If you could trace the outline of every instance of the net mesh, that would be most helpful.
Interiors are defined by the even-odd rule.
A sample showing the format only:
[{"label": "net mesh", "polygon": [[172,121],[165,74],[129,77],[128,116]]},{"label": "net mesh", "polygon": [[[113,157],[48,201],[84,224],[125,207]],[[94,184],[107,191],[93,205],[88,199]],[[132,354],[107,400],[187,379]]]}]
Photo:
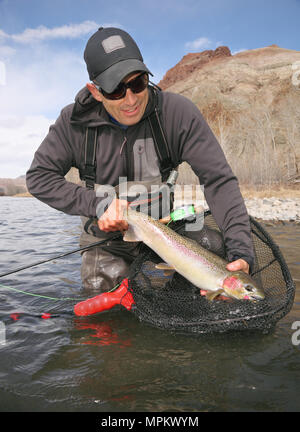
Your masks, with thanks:
[{"label": "net mesh", "polygon": [[[233,299],[208,301],[205,296],[201,295],[199,289],[176,272],[171,276],[166,276],[163,271],[156,269],[155,265],[162,260],[153,251],[146,247],[132,265],[129,280],[129,288],[133,295],[135,303],[133,311],[140,320],[156,327],[194,333],[224,332],[231,330],[251,330],[256,329],[263,330],[271,328],[284,316],[288,313],[292,306],[295,292],[295,286],[285,261],[279,249],[270,236],[260,224],[250,217],[252,237],[256,258],[251,275],[263,288],[265,293],[265,299],[259,301],[237,300]],[[220,255],[224,255],[224,249],[220,245],[220,232],[210,212],[206,211],[204,217],[203,237],[201,243]],[[211,241],[207,241],[207,232],[218,233],[215,247],[211,245]]]}]

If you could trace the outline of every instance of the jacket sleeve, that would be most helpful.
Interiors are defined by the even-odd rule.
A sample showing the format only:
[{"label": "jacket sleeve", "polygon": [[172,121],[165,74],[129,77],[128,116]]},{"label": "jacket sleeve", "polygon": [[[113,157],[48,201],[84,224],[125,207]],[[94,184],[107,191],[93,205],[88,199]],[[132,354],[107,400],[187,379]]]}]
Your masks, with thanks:
[{"label": "jacket sleeve", "polygon": [[190,165],[204,187],[204,194],[208,205],[217,223],[223,234],[228,257],[230,261],[240,258],[245,259],[252,267],[254,260],[254,255],[249,218],[243,198],[240,191],[237,179],[233,173],[217,140],[197,107],[190,101],[184,97],[177,95],[175,108],[169,107],[167,117],[169,117],[167,124],[175,152],[181,162],[186,161]]},{"label": "jacket sleeve", "polygon": [[69,121],[69,111],[66,107],[61,113],[55,124],[50,127],[48,134],[35,153],[34,158],[30,167],[26,174],[26,181],[29,192],[38,199],[56,209],[71,215],[80,215],[90,217],[96,216],[96,208],[97,204],[100,200],[93,190],[89,190],[81,186],[66,181],[64,177],[71,167],[76,166],[76,157],[78,160],[81,150],[78,135],[75,138],[75,131],[70,128]]}]

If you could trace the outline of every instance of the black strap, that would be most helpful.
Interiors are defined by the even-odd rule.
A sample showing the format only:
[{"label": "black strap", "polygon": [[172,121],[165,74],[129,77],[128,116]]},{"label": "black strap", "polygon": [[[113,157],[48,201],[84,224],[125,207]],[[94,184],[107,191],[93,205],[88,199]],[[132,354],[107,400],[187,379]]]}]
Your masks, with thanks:
[{"label": "black strap", "polygon": [[84,167],[81,171],[81,179],[85,180],[87,189],[88,188],[93,190],[96,179],[96,159],[97,137],[97,127],[86,128],[85,148],[84,155]]},{"label": "black strap", "polygon": [[158,103],[159,93],[155,92],[157,100],[154,112],[148,117],[150,125],[156,151],[159,159],[160,171],[162,177],[162,181],[166,181],[170,173],[174,167],[170,151],[166,137],[163,129],[161,120],[160,116],[159,101]]}]

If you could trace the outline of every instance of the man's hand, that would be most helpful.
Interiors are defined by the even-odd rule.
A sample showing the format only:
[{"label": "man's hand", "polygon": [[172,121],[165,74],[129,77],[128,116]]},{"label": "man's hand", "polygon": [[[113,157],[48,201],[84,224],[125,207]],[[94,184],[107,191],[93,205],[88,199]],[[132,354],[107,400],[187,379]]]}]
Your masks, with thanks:
[{"label": "man's hand", "polygon": [[114,199],[108,208],[100,218],[99,217],[98,223],[99,229],[106,232],[115,231],[123,231],[128,229],[128,224],[126,220],[124,220],[124,213],[126,213],[129,203],[125,200]]},{"label": "man's hand", "polygon": [[249,264],[243,259],[238,259],[226,265],[227,270],[232,271],[240,271],[238,270],[244,271],[244,272],[249,274]]}]

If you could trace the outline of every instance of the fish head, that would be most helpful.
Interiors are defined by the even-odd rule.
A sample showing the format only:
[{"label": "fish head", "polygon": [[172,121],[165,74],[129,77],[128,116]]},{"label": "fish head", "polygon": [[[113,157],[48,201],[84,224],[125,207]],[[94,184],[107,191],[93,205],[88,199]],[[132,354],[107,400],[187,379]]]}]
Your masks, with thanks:
[{"label": "fish head", "polygon": [[231,274],[224,279],[222,288],[227,295],[232,298],[238,299],[251,300],[261,300],[265,298],[265,294],[255,281],[245,272],[239,271],[240,272],[235,272]]}]

